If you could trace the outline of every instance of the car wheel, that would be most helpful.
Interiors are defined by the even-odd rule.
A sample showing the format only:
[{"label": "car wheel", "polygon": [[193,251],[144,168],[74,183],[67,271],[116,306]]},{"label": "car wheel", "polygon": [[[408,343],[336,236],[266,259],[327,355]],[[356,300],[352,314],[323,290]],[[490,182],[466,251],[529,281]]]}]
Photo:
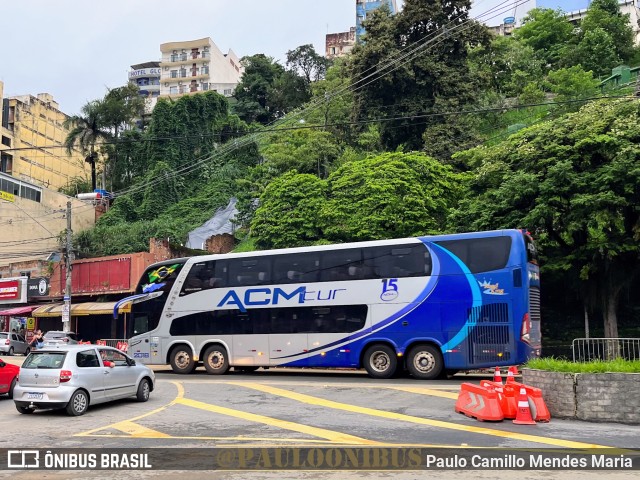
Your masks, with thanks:
[{"label": "car wheel", "polygon": [[172,369],[175,373],[186,374],[192,373],[196,366],[191,349],[186,346],[182,345],[176,347],[171,351],[170,362]]},{"label": "car wheel", "polygon": [[150,394],[151,389],[149,379],[143,378],[140,382],[138,386],[136,397],[139,402],[144,402],[148,401]]},{"label": "car wheel", "polygon": [[365,369],[372,378],[387,379],[392,377],[395,373],[397,369],[397,357],[393,349],[386,345],[381,344],[377,345],[374,345],[368,348],[364,355],[363,361]]},{"label": "car wheel", "polygon": [[13,378],[11,382],[10,387],[7,393],[8,394],[8,398],[11,399],[13,398],[13,394],[14,388],[16,384],[16,378]]},{"label": "car wheel", "polygon": [[204,354],[203,363],[208,374],[219,375],[226,373],[229,368],[228,354],[225,348],[218,345],[214,345],[207,348]]},{"label": "car wheel", "polygon": [[89,399],[88,395],[85,391],[81,390],[77,390],[72,396],[69,402],[66,407],[66,411],[69,415],[74,416],[80,416],[84,414],[87,410],[89,405]]},{"label": "car wheel", "polygon": [[16,408],[19,413],[24,414],[32,414],[34,411],[34,409],[29,408],[25,406],[16,405]]},{"label": "car wheel", "polygon": [[424,345],[416,345],[411,348],[406,356],[407,368],[413,377],[418,379],[429,380],[438,378],[443,370],[444,364],[442,356],[438,348],[432,345],[422,344]]},{"label": "car wheel", "polygon": [[14,348],[12,347],[10,347],[8,351],[8,356],[13,356],[14,352]]}]

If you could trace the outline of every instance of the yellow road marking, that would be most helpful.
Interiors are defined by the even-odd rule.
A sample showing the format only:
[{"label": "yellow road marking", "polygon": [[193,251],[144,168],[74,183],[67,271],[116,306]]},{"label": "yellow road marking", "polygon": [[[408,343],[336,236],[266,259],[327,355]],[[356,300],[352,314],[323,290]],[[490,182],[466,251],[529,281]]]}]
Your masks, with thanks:
[{"label": "yellow road marking", "polygon": [[[184,387],[179,382],[173,381],[169,381],[177,387],[177,395],[172,401],[165,405],[146,413],[127,420],[108,425],[83,432],[75,434],[73,436],[91,436],[95,432],[112,428],[124,431],[117,426],[121,424],[126,424],[128,425],[137,420],[153,415],[162,411],[175,404],[178,400],[184,396]],[[162,437],[147,437],[150,438],[164,438],[164,434],[158,433]],[[141,429],[145,427],[138,427]]]},{"label": "yellow road marking", "polygon": [[235,385],[295,400],[304,403],[355,413],[425,425],[442,428],[513,439],[557,446],[582,449],[591,448],[611,448],[606,446],[560,439],[504,431],[481,427],[468,426],[455,423],[418,417],[392,412],[342,403],[264,385],[253,383],[228,382]]},{"label": "yellow road marking", "polygon": [[434,389],[418,387],[393,386],[388,388],[400,391],[425,395],[441,397],[451,399],[457,400],[459,394],[450,392],[443,391],[439,391]]},{"label": "yellow road marking", "polygon": [[[291,438],[255,437],[240,436],[238,437],[221,437],[199,436],[168,436],[162,438],[169,438],[179,440],[199,440],[230,441],[240,441],[244,442],[249,441],[280,442],[282,443],[265,444],[254,444],[259,447],[282,446],[283,443],[295,443],[298,447],[302,439],[306,444],[322,445],[335,446],[334,442],[326,440]],[[88,436],[104,438],[132,438],[132,435],[108,434],[93,434]],[[231,444],[216,444],[216,447],[226,446],[238,446],[238,444],[229,443]],[[153,436],[148,437],[135,437],[138,438],[157,438]],[[253,445],[242,443],[242,447]]]},{"label": "yellow road marking", "polygon": [[352,445],[380,445],[380,442],[370,440],[338,432],[288,421],[251,413],[219,406],[185,398],[176,399],[176,403],[211,412],[234,417],[249,421],[266,424],[280,428],[314,436],[327,439],[335,443],[340,443]]},{"label": "yellow road marking", "polygon": [[142,426],[130,421],[124,421],[111,425],[110,427],[121,431],[127,433],[132,437],[141,438],[171,438],[171,436],[161,432]]}]

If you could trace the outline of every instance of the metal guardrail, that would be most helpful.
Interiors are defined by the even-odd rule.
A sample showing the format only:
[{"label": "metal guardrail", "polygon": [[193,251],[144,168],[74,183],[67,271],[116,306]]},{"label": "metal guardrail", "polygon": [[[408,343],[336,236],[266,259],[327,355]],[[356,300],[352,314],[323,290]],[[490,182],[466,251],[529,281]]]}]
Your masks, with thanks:
[{"label": "metal guardrail", "polygon": [[595,360],[611,360],[619,358],[630,360],[640,360],[640,338],[579,338],[573,340],[572,344],[573,358],[573,362],[585,362]]}]

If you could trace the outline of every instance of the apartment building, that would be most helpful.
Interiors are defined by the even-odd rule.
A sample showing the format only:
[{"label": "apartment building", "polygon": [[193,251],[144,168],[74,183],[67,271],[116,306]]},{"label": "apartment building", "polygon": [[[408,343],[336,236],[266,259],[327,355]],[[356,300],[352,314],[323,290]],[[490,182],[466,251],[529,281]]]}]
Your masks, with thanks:
[{"label": "apartment building", "polygon": [[83,155],[76,149],[70,156],[63,144],[68,132],[63,123],[67,116],[61,111],[51,95],[45,92],[37,95],[23,95],[4,98],[4,84],[0,81],[0,98],[2,98],[2,110],[0,156],[0,172],[36,186],[55,190],[68,184],[71,179],[78,176],[86,178],[90,173]]},{"label": "apartment building", "polygon": [[352,26],[348,32],[345,32],[326,34],[325,58],[331,59],[346,56],[352,50],[355,45],[356,37],[356,28]]},{"label": "apartment building", "polygon": [[195,40],[165,43],[160,46],[162,56],[161,60],[160,97],[178,97],[184,95],[209,91],[215,91],[227,97],[232,96],[236,86],[239,82],[243,72],[240,60],[231,49],[225,55],[209,37]]}]

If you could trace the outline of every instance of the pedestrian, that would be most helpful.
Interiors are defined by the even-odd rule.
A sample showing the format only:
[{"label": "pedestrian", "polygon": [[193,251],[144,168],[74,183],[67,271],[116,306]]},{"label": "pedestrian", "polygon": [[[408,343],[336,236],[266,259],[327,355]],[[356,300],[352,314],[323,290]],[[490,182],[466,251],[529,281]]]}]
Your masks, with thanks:
[{"label": "pedestrian", "polygon": [[43,333],[39,328],[35,333],[32,339],[29,344],[32,349],[34,349],[41,348],[44,343],[44,337]]}]

